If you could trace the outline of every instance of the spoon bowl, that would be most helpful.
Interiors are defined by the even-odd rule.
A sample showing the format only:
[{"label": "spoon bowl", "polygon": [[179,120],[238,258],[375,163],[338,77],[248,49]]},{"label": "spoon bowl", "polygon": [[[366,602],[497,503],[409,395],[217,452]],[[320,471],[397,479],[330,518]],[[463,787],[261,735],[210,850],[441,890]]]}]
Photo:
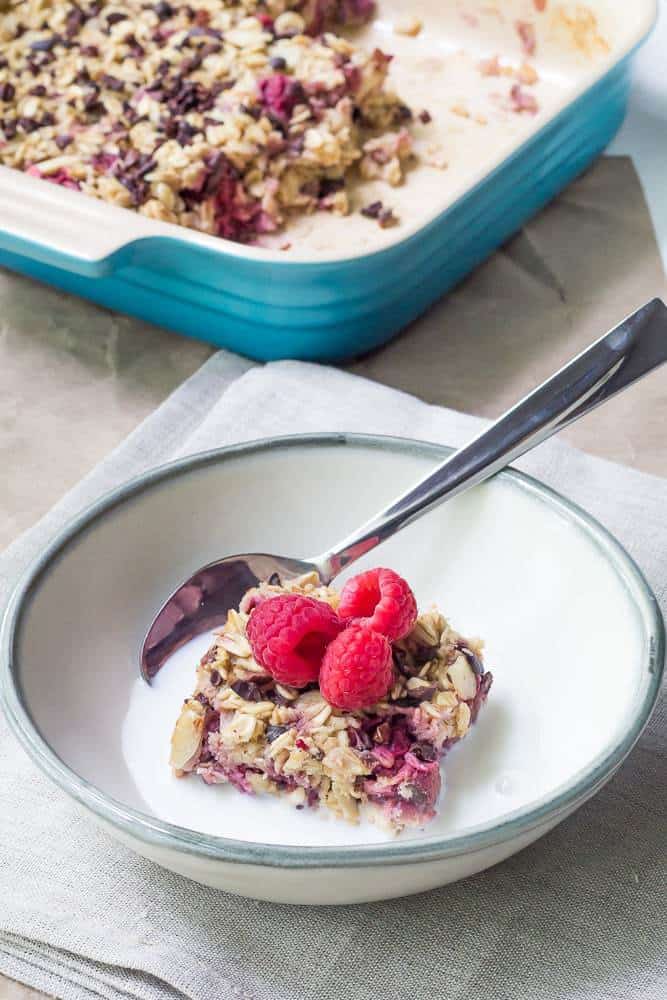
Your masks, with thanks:
[{"label": "spoon bowl", "polygon": [[295,577],[316,569],[315,564],[301,560],[262,553],[233,555],[211,563],[201,569],[175,590],[165,603],[151,626],[143,645],[141,666],[142,674],[149,683],[165,661],[177,649],[202,632],[212,629],[221,624],[230,609],[238,606],[244,594],[263,581]]}]

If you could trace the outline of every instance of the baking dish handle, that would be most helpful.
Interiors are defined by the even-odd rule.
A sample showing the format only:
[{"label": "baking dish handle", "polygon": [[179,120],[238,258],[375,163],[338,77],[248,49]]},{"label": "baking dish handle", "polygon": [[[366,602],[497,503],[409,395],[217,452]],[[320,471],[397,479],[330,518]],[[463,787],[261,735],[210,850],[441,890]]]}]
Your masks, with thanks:
[{"label": "baking dish handle", "polygon": [[116,265],[115,255],[135,240],[150,235],[152,221],[137,214],[118,209],[118,221],[110,214],[108,204],[89,197],[84,197],[78,192],[13,169],[0,166],[0,250],[28,257],[57,268],[90,277],[101,277],[113,271]]}]

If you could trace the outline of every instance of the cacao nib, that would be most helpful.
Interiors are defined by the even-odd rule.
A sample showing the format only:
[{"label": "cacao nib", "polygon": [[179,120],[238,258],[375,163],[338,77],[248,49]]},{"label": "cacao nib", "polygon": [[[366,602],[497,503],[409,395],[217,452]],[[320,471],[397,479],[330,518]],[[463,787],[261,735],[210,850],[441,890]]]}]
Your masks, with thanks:
[{"label": "cacao nib", "polygon": [[39,128],[39,122],[32,118],[26,117],[22,117],[17,120],[18,127],[27,133],[31,133],[35,131]]},{"label": "cacao nib", "polygon": [[471,719],[474,723],[480,710],[486,699],[493,682],[493,676],[490,672],[486,672],[482,678],[476,695],[471,705]]},{"label": "cacao nib", "polygon": [[413,696],[411,695],[394,701],[393,704],[399,707],[417,707],[424,701],[430,700],[438,689],[434,686],[429,686],[421,689]]},{"label": "cacao nib", "polygon": [[110,74],[104,74],[101,79],[102,84],[108,89],[114,91],[119,91],[123,90],[125,85],[122,80]]},{"label": "cacao nib", "polygon": [[196,135],[199,130],[185,121],[180,121],[177,127],[175,137],[181,146],[185,146],[191,144],[195,135]]},{"label": "cacao nib", "polygon": [[202,61],[211,55],[219,53],[222,49],[222,46],[220,42],[209,42],[200,48],[199,52],[199,56]]},{"label": "cacao nib", "polygon": [[231,685],[232,690],[244,700],[251,702],[258,702],[263,700],[263,695],[258,685],[251,681],[238,681]]},{"label": "cacao nib", "polygon": [[88,98],[85,102],[85,110],[87,114],[95,118],[101,118],[106,113],[106,109],[103,103],[94,97],[92,98]]},{"label": "cacao nib", "polygon": [[437,760],[437,753],[434,746],[424,741],[421,741],[414,744],[410,747],[410,751],[421,761],[429,763]]},{"label": "cacao nib", "polygon": [[153,9],[160,21],[170,19],[174,13],[172,6],[165,0],[160,0],[155,5]]},{"label": "cacao nib", "polygon": [[270,743],[287,731],[290,727],[283,725],[268,725],[266,732],[266,740]]},{"label": "cacao nib", "polygon": [[186,60],[182,65],[182,71],[185,73],[190,73],[200,68],[202,63],[202,59],[201,55],[197,54]]},{"label": "cacao nib", "polygon": [[459,643],[457,647],[461,653],[465,656],[476,675],[481,676],[484,672],[484,668],[481,660],[475,653],[463,644]]},{"label": "cacao nib", "polygon": [[75,37],[86,22],[86,16],[79,8],[75,7],[68,12],[65,22],[65,33],[67,38],[71,38]]},{"label": "cacao nib", "polygon": [[394,115],[394,121],[398,124],[411,121],[413,118],[413,113],[407,105],[399,105],[396,109]]},{"label": "cacao nib", "polygon": [[422,666],[431,660],[435,658],[439,650],[439,645],[434,645],[418,644],[415,650],[414,657],[415,661]]},{"label": "cacao nib", "polygon": [[361,214],[366,217],[376,219],[379,217],[383,209],[383,205],[381,201],[376,201],[369,204],[361,209]]},{"label": "cacao nib", "polygon": [[393,658],[395,667],[402,676],[407,677],[417,676],[421,669],[421,665],[409,659],[407,653],[402,648],[393,647]]},{"label": "cacao nib", "polygon": [[319,198],[325,198],[345,188],[345,184],[344,180],[340,178],[334,179],[325,178],[320,181],[318,194]]},{"label": "cacao nib", "polygon": [[52,36],[32,42],[29,47],[33,52],[49,52],[57,43],[60,39],[59,35],[52,35]]}]

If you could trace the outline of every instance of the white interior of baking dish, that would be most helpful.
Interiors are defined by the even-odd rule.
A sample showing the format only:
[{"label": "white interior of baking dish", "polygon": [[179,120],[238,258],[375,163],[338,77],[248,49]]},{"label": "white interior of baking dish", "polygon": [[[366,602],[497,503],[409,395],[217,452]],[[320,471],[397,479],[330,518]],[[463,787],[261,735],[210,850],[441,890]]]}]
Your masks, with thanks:
[{"label": "white interior of baking dish", "polygon": [[[85,261],[100,260],[135,239],[166,236],[240,256],[302,261],[342,259],[373,252],[412,235],[471,189],[523,143],[635,47],[648,32],[656,15],[656,0],[620,3],[615,0],[589,0],[585,3],[532,0],[413,0],[408,10],[423,26],[415,37],[395,31],[406,18],[405,0],[379,0],[376,20],[354,36],[360,43],[392,53],[391,80],[399,94],[415,111],[428,110],[433,121],[414,124],[418,162],[400,189],[376,182],[360,184],[355,194],[356,211],[344,219],[321,212],[293,220],[282,234],[266,247],[248,247],[147,218],[0,166],[0,226],[8,233]],[[509,96],[516,79],[510,76],[486,76],[480,70],[480,62],[497,56],[504,67],[518,67],[525,60],[538,72],[539,82],[523,88],[537,99],[538,113],[517,112]],[[360,216],[358,208],[378,199],[396,212],[401,224],[382,230],[375,221]],[[536,37],[535,54],[527,53],[517,24],[531,25]]]}]

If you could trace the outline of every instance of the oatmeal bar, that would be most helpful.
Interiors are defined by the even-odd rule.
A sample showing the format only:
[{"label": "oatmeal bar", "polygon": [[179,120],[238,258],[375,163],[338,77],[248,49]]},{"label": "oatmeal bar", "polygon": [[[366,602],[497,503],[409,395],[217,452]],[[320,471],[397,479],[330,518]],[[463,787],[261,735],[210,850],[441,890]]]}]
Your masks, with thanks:
[{"label": "oatmeal bar", "polygon": [[171,763],[176,775],[199,775],[207,784],[230,783],[243,792],[253,794],[268,792],[284,796],[298,808],[322,805],[339,817],[356,823],[361,813],[399,833],[405,826],[421,826],[434,817],[441,784],[440,760],[468,731],[488,693],[492,678],[482,665],[481,642],[460,637],[436,608],[420,614],[407,637],[392,644],[394,671],[392,687],[384,698],[364,711],[341,711],[325,701],[316,682],[303,691],[278,683],[254,660],[247,633],[248,618],[259,602],[284,593],[303,594],[338,608],[339,594],[332,588],[322,586],[314,573],[288,583],[264,584],[246,594],[239,611],[233,610],[198,667],[195,691],[185,702],[173,733]]},{"label": "oatmeal bar", "polygon": [[237,241],[254,242],[262,234],[279,230],[292,213],[324,210],[347,214],[351,172],[400,184],[411,152],[410,111],[386,86],[389,55],[361,50],[331,29],[367,20],[373,13],[372,0],[194,0],[190,3],[138,0],[59,2],[52,0],[11,0],[0,20],[0,163],[158,219]]}]

